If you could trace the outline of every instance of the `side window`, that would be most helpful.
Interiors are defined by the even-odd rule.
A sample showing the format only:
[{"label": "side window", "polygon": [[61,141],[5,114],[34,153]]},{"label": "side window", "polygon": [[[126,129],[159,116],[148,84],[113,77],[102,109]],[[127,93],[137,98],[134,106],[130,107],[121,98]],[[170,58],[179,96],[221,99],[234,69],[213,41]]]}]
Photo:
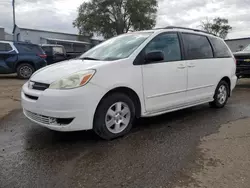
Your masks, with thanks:
[{"label": "side window", "polygon": [[0,52],[8,52],[12,50],[12,46],[11,48],[10,44],[6,43],[0,43]]},{"label": "side window", "polygon": [[228,48],[224,42],[220,39],[213,37],[211,37],[210,40],[212,44],[214,49],[214,53],[216,58],[227,58],[232,56]]},{"label": "side window", "polygon": [[207,38],[208,37],[198,35],[182,33],[186,53],[186,57],[188,60],[201,59],[213,58],[213,53],[212,48]]},{"label": "side window", "polygon": [[11,45],[7,43],[5,44],[6,50],[7,51],[11,51],[12,49]]},{"label": "side window", "polygon": [[20,53],[37,53],[35,54],[40,53],[38,54],[42,53],[43,55],[43,51],[38,45],[26,44],[15,44],[16,47]]},{"label": "side window", "polygon": [[43,46],[41,47],[43,50],[47,55],[52,53],[51,50],[52,52],[51,47],[47,46]]},{"label": "side window", "polygon": [[177,33],[164,33],[166,34],[161,34],[157,36],[147,45],[145,49],[145,53],[148,53],[154,51],[162,51],[164,54],[164,60],[165,62],[170,61],[176,61],[181,60],[181,54],[179,41]]}]

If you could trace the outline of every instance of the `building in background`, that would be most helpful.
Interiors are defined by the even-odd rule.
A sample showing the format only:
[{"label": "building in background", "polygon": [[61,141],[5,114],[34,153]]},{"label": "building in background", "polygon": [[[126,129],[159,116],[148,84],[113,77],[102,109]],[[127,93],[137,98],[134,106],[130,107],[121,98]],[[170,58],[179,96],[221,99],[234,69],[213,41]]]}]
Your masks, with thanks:
[{"label": "building in background", "polygon": [[13,32],[15,41],[19,41],[28,42],[36,44],[54,44],[63,45],[65,48],[67,52],[84,52],[86,51],[92,47],[102,42],[101,40],[92,39],[91,37],[81,35],[73,34],[58,32],[42,30],[23,28],[16,26],[15,25]]},{"label": "building in background", "polygon": [[6,32],[5,33],[5,29],[4,28],[0,28],[0,40],[14,41],[13,40],[13,35]]},{"label": "building in background", "polygon": [[229,39],[225,40],[225,41],[230,48],[232,52],[235,52],[243,50],[246,46],[250,44],[250,37],[246,38],[242,38],[234,39]]},{"label": "building in background", "polygon": [[5,40],[5,33],[4,28],[0,28],[0,40]]}]

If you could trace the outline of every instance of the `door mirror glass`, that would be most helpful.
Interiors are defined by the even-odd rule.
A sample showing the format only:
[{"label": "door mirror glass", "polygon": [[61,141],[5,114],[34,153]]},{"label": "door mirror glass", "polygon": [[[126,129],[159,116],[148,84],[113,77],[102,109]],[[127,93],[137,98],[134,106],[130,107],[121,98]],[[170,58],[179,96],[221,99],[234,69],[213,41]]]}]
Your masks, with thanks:
[{"label": "door mirror glass", "polygon": [[164,55],[162,51],[151,51],[153,52],[149,52],[146,54],[145,61],[147,63],[162,61],[164,60]]}]

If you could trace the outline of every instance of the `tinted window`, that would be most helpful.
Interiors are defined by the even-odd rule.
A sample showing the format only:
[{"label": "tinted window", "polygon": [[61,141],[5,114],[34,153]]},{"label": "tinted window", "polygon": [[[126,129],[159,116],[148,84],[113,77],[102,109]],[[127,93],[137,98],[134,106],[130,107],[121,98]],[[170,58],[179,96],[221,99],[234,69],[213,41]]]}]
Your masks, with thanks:
[{"label": "tinted window", "polygon": [[42,46],[41,48],[43,49],[46,54],[51,54],[51,50],[52,48],[48,46]]},{"label": "tinted window", "polygon": [[6,43],[0,43],[0,51],[3,52],[7,52],[12,50],[12,46],[11,48],[10,44]]},{"label": "tinted window", "polygon": [[64,51],[62,47],[55,46],[57,47],[53,47],[53,54],[64,54]]},{"label": "tinted window", "polygon": [[200,59],[213,58],[213,53],[212,48],[207,38],[208,37],[198,35],[190,34],[182,34],[187,57],[185,57],[189,60],[196,59]]},{"label": "tinted window", "polygon": [[224,42],[220,39],[216,38],[212,38],[211,36],[210,40],[213,46],[214,50],[215,57],[220,58],[227,57],[231,57],[231,54]]},{"label": "tinted window", "polygon": [[176,61],[181,60],[181,54],[179,41],[178,36],[176,33],[164,33],[166,34],[161,34],[155,37],[148,45],[145,49],[145,51],[146,53],[154,51],[162,51],[164,54],[164,61]]},{"label": "tinted window", "polygon": [[42,54],[44,53],[42,49],[37,45],[25,44],[15,44],[16,47],[20,53],[34,53],[39,54],[43,53]]}]

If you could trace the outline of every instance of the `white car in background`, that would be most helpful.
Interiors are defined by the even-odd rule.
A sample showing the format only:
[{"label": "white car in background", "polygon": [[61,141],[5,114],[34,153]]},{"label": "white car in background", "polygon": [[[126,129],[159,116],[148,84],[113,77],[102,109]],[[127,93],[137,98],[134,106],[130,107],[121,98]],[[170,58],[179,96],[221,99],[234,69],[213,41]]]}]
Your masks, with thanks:
[{"label": "white car in background", "polygon": [[202,31],[176,27],[168,27],[161,29],[129,33],[115,37],[104,42],[85,53],[78,59],[66,61],[46,67],[36,72],[22,88],[22,105],[25,116],[34,122],[50,129],[58,131],[76,131],[93,129],[99,136],[105,139],[112,139],[124,135],[129,132],[132,127],[135,118],[153,116],[209,102],[212,107],[223,108],[236,84],[237,77],[235,75],[236,67],[232,52],[222,39]]}]

